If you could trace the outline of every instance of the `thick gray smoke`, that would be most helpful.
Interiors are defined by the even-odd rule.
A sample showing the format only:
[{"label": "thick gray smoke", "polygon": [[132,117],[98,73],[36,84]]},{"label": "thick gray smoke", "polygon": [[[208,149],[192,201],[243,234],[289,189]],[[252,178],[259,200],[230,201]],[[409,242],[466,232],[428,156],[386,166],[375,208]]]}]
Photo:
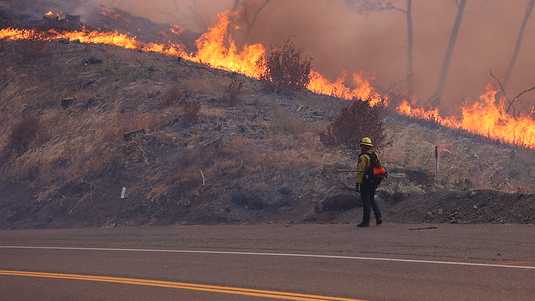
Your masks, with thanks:
[{"label": "thick gray smoke", "polygon": [[[405,78],[406,23],[404,14],[397,10],[359,12],[348,6],[347,0],[272,0],[259,16],[256,25],[249,36],[251,41],[258,41],[270,46],[291,38],[314,58],[314,66],[333,79],[341,72],[360,70],[375,78],[380,86],[387,88],[395,85]],[[498,77],[504,76],[511,57],[518,32],[529,0],[506,1],[502,0],[468,0],[447,83],[443,108],[453,113],[463,101],[477,99],[487,83],[491,82],[489,75],[491,68]],[[457,9],[457,1],[435,0],[413,0],[414,36],[414,67],[415,93],[418,98],[427,99],[433,94]],[[215,22],[217,13],[233,6],[234,0],[95,0],[81,2],[77,11],[87,16],[97,4],[114,6],[157,21],[182,25],[196,31],[204,30]],[[508,88],[510,95],[535,84],[532,70],[535,65],[535,16],[532,17],[526,28],[525,40]],[[392,0],[395,6],[403,8],[407,0]],[[524,108],[535,104],[528,95],[524,101]],[[259,4],[266,0],[241,0]]]},{"label": "thick gray smoke", "polygon": [[72,11],[73,14],[82,16],[82,20],[85,22],[89,20],[97,11],[99,6],[99,3],[95,0],[96,1],[90,0],[86,1],[81,1]]},{"label": "thick gray smoke", "polygon": [[63,12],[71,14],[81,15],[83,19],[87,20],[96,10],[98,8],[100,1],[98,0],[53,0],[55,1],[47,0],[0,0],[0,5],[4,4],[7,7],[25,15],[31,16],[35,18],[40,18],[42,15],[50,10],[57,12]]},{"label": "thick gray smoke", "polygon": [[[254,36],[268,44],[292,37],[313,56],[316,67],[334,77],[342,70],[362,70],[374,76],[382,86],[388,87],[405,78],[406,21],[404,13],[395,10],[358,14],[347,6],[346,1],[312,0],[275,1],[271,9],[266,9],[255,29]],[[503,77],[512,54],[517,34],[529,0],[506,1],[498,0],[468,0],[447,83],[443,109],[457,111],[451,104],[459,105],[465,98],[476,99],[490,80],[489,73],[491,68],[498,77]],[[433,94],[457,10],[456,1],[429,0],[413,0],[414,35],[414,70],[416,95],[420,98],[427,99]],[[520,90],[535,85],[532,69],[535,64],[535,16],[533,16],[526,29],[525,40],[509,88],[509,94],[515,94]],[[399,8],[404,8],[405,0],[392,1]]]},{"label": "thick gray smoke", "polygon": [[217,14],[222,11],[231,7],[234,0],[155,0],[151,1],[137,0],[94,0],[92,1],[109,6],[119,8],[127,11],[133,14],[146,17],[158,22],[175,24],[184,26],[193,31],[197,31],[202,32],[215,22]]}]

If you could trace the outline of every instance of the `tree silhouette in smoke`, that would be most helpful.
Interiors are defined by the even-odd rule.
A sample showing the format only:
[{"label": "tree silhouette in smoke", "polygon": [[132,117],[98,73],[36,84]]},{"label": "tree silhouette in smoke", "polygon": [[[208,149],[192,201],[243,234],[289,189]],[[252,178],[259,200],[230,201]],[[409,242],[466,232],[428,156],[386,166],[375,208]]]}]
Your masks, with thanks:
[{"label": "tree silhouette in smoke", "polygon": [[403,10],[393,4],[392,1],[386,0],[346,0],[346,3],[351,7],[357,11],[362,13],[366,13],[375,11],[396,10]]},{"label": "tree silhouette in smoke", "polygon": [[524,40],[525,32],[529,19],[535,6],[535,0],[530,0],[528,4],[526,9],[524,18],[522,22],[519,30],[517,39],[513,53],[504,78],[504,82],[503,84],[506,88],[510,81],[512,74],[513,70],[515,66]]},{"label": "tree silhouette in smoke", "polygon": [[264,0],[259,4],[254,2],[258,1],[235,0],[232,10],[238,13],[238,18],[245,28],[246,41],[250,39],[252,32],[261,13],[267,7],[271,0]]},{"label": "tree silhouette in smoke", "polygon": [[410,99],[412,99],[414,94],[414,38],[413,13],[413,0],[406,0],[406,4],[404,9],[393,4],[392,1],[384,0],[346,0],[346,3],[357,12],[366,14],[372,12],[391,11],[402,12],[405,16],[407,29],[406,40],[406,76],[404,80],[407,84],[406,96]]},{"label": "tree silhouette in smoke", "polygon": [[453,56],[453,54],[458,37],[461,25],[463,20],[465,8],[468,0],[460,0],[456,2],[458,8],[456,17],[453,25],[445,55],[443,61],[442,66],[434,95],[430,99],[431,104],[435,107],[439,107],[442,98],[449,73],[449,71]]}]

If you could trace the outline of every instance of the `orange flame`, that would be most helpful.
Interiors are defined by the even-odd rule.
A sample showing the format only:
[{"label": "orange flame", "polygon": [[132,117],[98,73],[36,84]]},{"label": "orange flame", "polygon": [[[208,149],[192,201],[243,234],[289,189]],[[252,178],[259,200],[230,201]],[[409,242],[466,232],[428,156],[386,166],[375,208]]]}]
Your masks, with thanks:
[{"label": "orange flame", "polygon": [[218,21],[215,26],[211,28],[196,41],[196,45],[198,50],[193,60],[197,62],[204,63],[216,68],[222,69],[239,73],[258,79],[263,72],[257,63],[266,55],[266,50],[264,46],[259,44],[246,45],[240,52],[235,41],[229,36],[228,31],[230,21],[231,13],[223,13],[218,16]]},{"label": "orange flame", "polygon": [[[178,57],[194,62],[206,64],[216,68],[239,73],[255,78],[259,78],[263,71],[258,62],[266,56],[266,48],[261,44],[252,44],[239,48],[228,32],[231,21],[232,13],[223,13],[219,15],[218,22],[196,41],[197,52],[192,54],[186,52],[183,46],[170,43],[146,43],[138,41],[135,37],[116,32],[101,32],[84,30],[67,32],[50,31],[46,32],[8,28],[0,30],[0,40],[40,40],[49,41],[65,39],[82,43],[110,45],[130,49],[134,49],[146,52],[154,52],[169,56]],[[402,102],[396,110],[401,114],[415,118],[432,121],[446,127],[463,130],[503,142],[535,149],[535,120],[527,116],[519,117],[512,116],[505,111],[503,101],[496,104],[496,90],[489,86],[485,92],[476,103],[462,107],[462,116],[458,118],[441,116],[438,109],[428,110],[410,105],[407,101]],[[329,95],[348,100],[357,99],[368,99],[373,106],[382,103],[388,105],[388,99],[377,91],[370,82],[360,73],[353,73],[350,78],[344,73],[334,81],[329,80],[317,71],[312,70],[310,83],[307,88],[311,91],[320,94]]]},{"label": "orange flame", "polygon": [[459,129],[502,142],[535,149],[535,120],[527,116],[514,117],[506,112],[504,99],[501,99],[497,104],[496,99],[497,92],[495,88],[489,85],[483,95],[481,95],[479,100],[463,107],[460,119],[453,117],[442,117],[437,109],[429,110],[411,106],[406,100],[396,109],[400,113],[410,117],[432,121],[449,128]]},{"label": "orange flame", "polygon": [[347,78],[346,74],[342,74],[336,81],[332,82],[325,78],[323,75],[316,71],[311,71],[310,82],[307,88],[311,91],[319,94],[328,95],[348,100],[357,99],[364,99],[369,100],[371,105],[376,105],[387,101],[387,99],[383,97],[376,91],[369,81],[365,79],[361,73],[354,73],[352,76],[353,86],[356,88],[350,88],[345,85]]},{"label": "orange flame", "polygon": [[48,12],[44,14],[44,17],[48,19],[60,20],[64,19],[64,17],[61,13],[57,13],[53,11],[48,11]]},{"label": "orange flame", "polygon": [[186,30],[178,25],[171,25],[169,29],[169,32],[173,33],[174,35],[181,36],[185,31]]},{"label": "orange flame", "polygon": [[129,49],[134,49],[146,52],[155,52],[171,56],[177,56],[188,57],[187,53],[181,45],[173,44],[145,43],[141,42],[126,34],[115,32],[81,31],[72,31],[60,32],[53,30],[44,33],[33,30],[6,28],[8,29],[0,29],[0,40],[8,40],[12,41],[21,40],[43,40],[47,41],[62,40],[68,40],[72,42],[77,42],[87,44],[96,44],[109,45]]},{"label": "orange flame", "polygon": [[8,28],[4,29],[0,29],[0,40],[16,41],[17,40],[26,40],[39,39],[39,35],[36,31],[30,30],[15,29],[11,28]]},{"label": "orange flame", "polygon": [[49,31],[54,36],[50,39],[66,39],[70,41],[78,41],[85,44],[100,44],[111,45],[128,49],[143,49],[144,45],[133,38],[127,35],[116,32],[91,32],[79,31],[65,32],[59,33],[61,32]]},{"label": "orange flame", "polygon": [[235,41],[228,35],[231,13],[221,13],[218,18],[218,22],[196,41],[197,51],[194,55],[187,53],[181,45],[158,43],[144,43],[126,34],[116,32],[80,31],[72,31],[60,32],[51,30],[44,34],[32,30],[8,29],[0,29],[0,39],[11,40],[27,40],[34,39],[51,41],[64,39],[87,44],[97,44],[110,45],[128,49],[134,49],[149,52],[155,52],[167,55],[180,57],[195,62],[206,64],[216,68],[239,73],[258,79],[263,72],[258,63],[266,54],[265,46],[258,44],[246,45],[239,51]]}]

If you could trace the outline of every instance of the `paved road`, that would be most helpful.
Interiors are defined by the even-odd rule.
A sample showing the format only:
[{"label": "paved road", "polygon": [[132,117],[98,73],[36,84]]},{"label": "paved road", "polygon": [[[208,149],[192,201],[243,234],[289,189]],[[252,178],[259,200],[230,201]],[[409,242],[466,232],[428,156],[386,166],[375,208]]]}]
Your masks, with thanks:
[{"label": "paved road", "polygon": [[337,300],[404,300],[535,300],[535,226],[521,225],[436,225],[437,229],[428,229],[429,225],[387,225],[358,230],[351,225],[310,225],[204,226],[142,227],[102,229],[0,231],[0,299],[13,300],[137,300]]}]

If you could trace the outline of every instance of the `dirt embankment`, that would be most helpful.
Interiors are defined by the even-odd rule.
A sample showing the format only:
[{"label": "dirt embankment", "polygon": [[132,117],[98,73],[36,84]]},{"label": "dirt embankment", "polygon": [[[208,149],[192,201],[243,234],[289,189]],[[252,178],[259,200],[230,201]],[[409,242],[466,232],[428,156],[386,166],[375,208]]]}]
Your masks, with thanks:
[{"label": "dirt embankment", "polygon": [[[175,59],[109,47],[81,45],[76,43],[0,42],[0,63],[5,71],[0,74],[0,216],[0,228],[92,226],[134,224],[304,222],[344,222],[356,219],[358,205],[351,190],[354,175],[335,172],[354,167],[354,156],[342,149],[325,147],[318,136],[348,102],[303,92],[289,96],[268,93],[260,82]],[[511,192],[533,192],[532,180],[535,175],[535,161],[533,152],[492,144],[446,130],[421,125],[393,115],[387,118],[388,133],[394,143],[382,152],[383,159],[393,173],[380,192],[390,219],[403,222],[451,222],[450,211],[458,207],[457,222],[534,222],[527,216],[534,206],[530,195],[491,192],[471,194],[473,189],[498,189]],[[443,144],[442,177],[437,181],[432,177],[434,144]],[[517,214],[502,210],[509,205],[519,209]],[[234,91],[232,82],[242,82],[242,88]],[[429,192],[437,191],[466,190],[458,193]]]}]

